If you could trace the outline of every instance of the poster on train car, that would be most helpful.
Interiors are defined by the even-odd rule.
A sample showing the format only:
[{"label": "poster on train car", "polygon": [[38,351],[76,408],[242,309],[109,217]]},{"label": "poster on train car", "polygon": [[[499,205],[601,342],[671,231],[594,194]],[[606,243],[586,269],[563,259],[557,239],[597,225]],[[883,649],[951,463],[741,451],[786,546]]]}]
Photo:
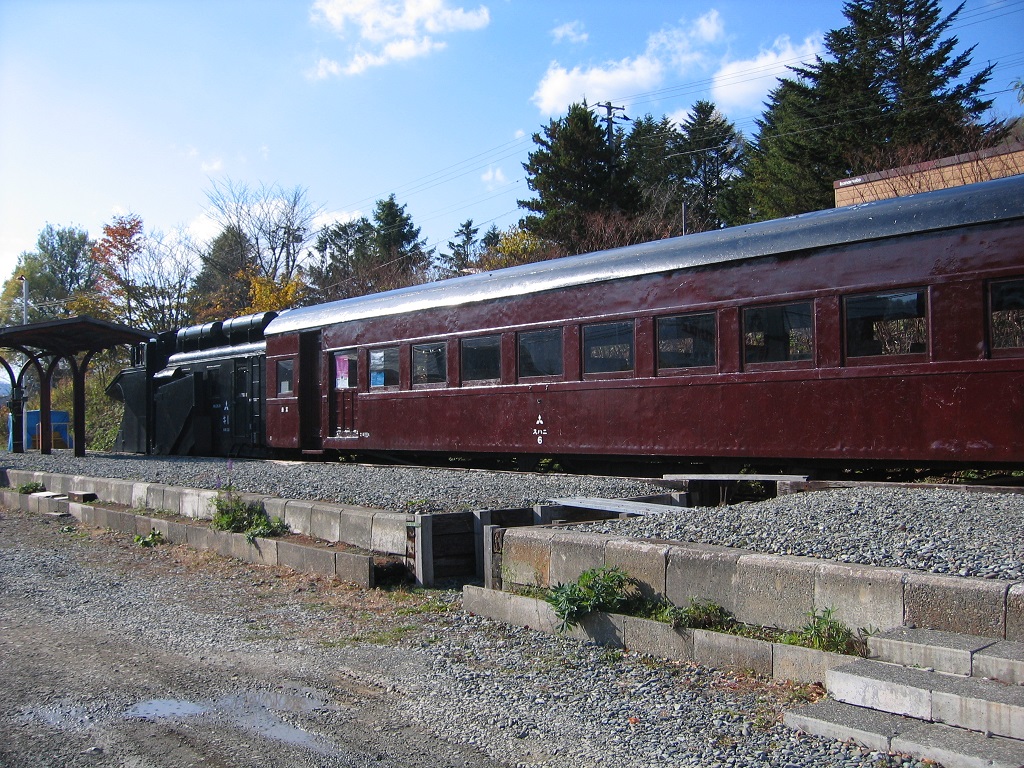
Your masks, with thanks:
[{"label": "poster on train car", "polygon": [[336,374],[335,389],[341,389],[348,387],[349,377],[349,358],[342,355],[334,355],[335,362]]},{"label": "poster on train car", "polygon": [[385,385],[385,350],[370,351],[370,387],[381,387]]}]

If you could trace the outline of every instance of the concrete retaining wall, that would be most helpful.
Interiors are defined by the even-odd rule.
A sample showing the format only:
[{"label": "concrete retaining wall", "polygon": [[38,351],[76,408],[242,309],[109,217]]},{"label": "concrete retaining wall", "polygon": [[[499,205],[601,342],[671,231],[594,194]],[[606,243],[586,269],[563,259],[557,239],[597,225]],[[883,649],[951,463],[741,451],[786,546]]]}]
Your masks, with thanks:
[{"label": "concrete retaining wall", "polygon": [[110,529],[133,535],[145,536],[156,530],[167,543],[186,545],[196,549],[214,551],[222,555],[261,565],[283,565],[294,570],[338,579],[368,588],[374,586],[374,564],[372,556],[298,544],[277,539],[256,537],[251,544],[244,534],[220,531],[204,526],[192,525],[138,512],[108,509],[98,505],[77,503],[56,492],[50,491],[33,494],[20,494],[15,491],[1,491],[0,501],[6,506],[40,514],[70,514],[85,526]]},{"label": "concrete retaining wall", "polygon": [[716,602],[744,623],[794,630],[806,624],[809,612],[833,608],[835,618],[853,629],[884,630],[905,625],[1011,640],[1024,640],[1024,583],[945,576],[908,570],[844,564],[807,558],[768,555],[702,544],[655,542],[550,527],[510,528],[501,533],[500,578],[488,580],[493,587],[535,586],[544,588],[576,580],[582,571],[599,566],[618,566],[639,579],[641,590],[650,597],[663,597],[677,606],[687,606],[693,598]]},{"label": "concrete retaining wall", "polygon": [[[704,630],[676,629],[664,623],[615,614],[591,614],[566,634],[580,639],[669,659],[689,660],[711,667],[727,667],[748,670],[775,679],[809,683],[825,681],[825,672],[852,660],[849,656]],[[495,590],[466,585],[463,591],[463,604],[466,611],[504,622],[554,634],[560,623],[551,606],[544,601]]]}]

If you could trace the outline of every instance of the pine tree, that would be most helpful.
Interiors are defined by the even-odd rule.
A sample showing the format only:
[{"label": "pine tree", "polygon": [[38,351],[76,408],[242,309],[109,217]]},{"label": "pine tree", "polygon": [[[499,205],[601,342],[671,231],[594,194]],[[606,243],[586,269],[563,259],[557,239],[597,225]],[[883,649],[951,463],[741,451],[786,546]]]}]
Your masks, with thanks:
[{"label": "pine tree", "polygon": [[585,102],[571,105],[564,118],[550,121],[541,133],[535,133],[532,140],[539,147],[531,153],[523,166],[527,173],[527,186],[538,195],[535,199],[517,201],[519,205],[536,214],[525,216],[521,225],[532,235],[555,244],[566,253],[577,253],[586,237],[587,219],[590,214],[615,210],[628,198],[613,184],[613,169],[622,164],[621,147],[608,145],[607,134]]},{"label": "pine tree", "polygon": [[439,273],[442,278],[458,276],[467,273],[476,260],[481,245],[476,238],[480,228],[474,226],[471,218],[461,224],[455,235],[455,239],[448,242],[449,253],[443,253],[440,257]]},{"label": "pine tree", "polygon": [[748,181],[756,219],[780,216],[831,206],[833,180],[892,167],[911,158],[922,161],[974,150],[998,141],[1001,125],[981,119],[992,103],[981,95],[993,69],[992,64],[967,78],[973,47],[957,54],[958,38],[946,35],[963,7],[962,3],[945,17],[937,0],[852,0],[843,7],[848,25],[825,36],[826,57],[818,57],[812,65],[793,69],[795,78],[785,78],[771,94],[748,171],[754,178]]},{"label": "pine tree", "polygon": [[405,205],[397,205],[394,193],[387,198],[377,201],[374,213],[372,242],[376,267],[380,275],[378,290],[412,285],[425,280],[433,251],[426,248],[426,241],[420,239],[420,228],[415,227]]},{"label": "pine tree", "polygon": [[695,103],[690,115],[681,126],[682,139],[678,146],[684,163],[684,193],[687,206],[686,220],[687,231],[697,232],[721,228],[725,222],[723,198],[728,188],[738,175],[742,160],[743,140],[733,124],[720,113],[712,102],[702,100]]}]

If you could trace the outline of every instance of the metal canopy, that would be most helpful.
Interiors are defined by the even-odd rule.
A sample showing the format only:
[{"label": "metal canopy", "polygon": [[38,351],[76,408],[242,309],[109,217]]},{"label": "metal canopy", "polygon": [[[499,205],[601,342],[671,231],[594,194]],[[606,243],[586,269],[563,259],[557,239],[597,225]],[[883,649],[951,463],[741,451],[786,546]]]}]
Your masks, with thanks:
[{"label": "metal canopy", "polygon": [[0,363],[6,371],[12,383],[10,408],[12,416],[12,447],[15,453],[24,452],[23,430],[23,377],[31,364],[38,370],[40,382],[40,452],[49,454],[52,449],[52,434],[50,407],[50,384],[53,373],[62,359],[67,361],[72,371],[73,383],[73,409],[74,451],[76,456],[85,456],[85,373],[92,356],[98,352],[123,344],[134,344],[149,339],[151,334],[120,325],[85,316],[0,328],[0,347],[12,349],[24,354],[29,359],[16,376],[8,361],[0,356]]}]

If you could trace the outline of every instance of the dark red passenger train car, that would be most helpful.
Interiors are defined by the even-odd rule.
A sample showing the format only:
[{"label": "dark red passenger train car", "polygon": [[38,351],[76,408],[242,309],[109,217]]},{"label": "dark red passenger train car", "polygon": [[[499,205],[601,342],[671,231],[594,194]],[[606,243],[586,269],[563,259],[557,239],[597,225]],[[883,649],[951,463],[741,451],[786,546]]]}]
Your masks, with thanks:
[{"label": "dark red passenger train car", "polygon": [[266,418],[268,446],[307,452],[532,455],[682,459],[724,468],[730,464],[805,466],[833,464],[1021,465],[1024,461],[1024,177],[1018,177],[523,266],[285,312],[266,327]]}]

